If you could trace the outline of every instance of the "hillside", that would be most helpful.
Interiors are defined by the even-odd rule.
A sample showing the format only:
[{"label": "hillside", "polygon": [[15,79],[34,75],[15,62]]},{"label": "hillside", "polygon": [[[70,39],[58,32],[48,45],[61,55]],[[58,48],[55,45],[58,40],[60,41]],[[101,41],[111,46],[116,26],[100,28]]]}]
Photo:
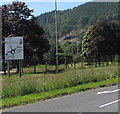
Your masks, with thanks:
[{"label": "hillside", "polygon": [[[59,11],[57,12],[58,28],[58,38],[60,38],[62,43],[63,41],[61,40],[67,37],[70,38],[72,37],[68,37],[70,33],[71,34],[74,34],[72,35],[74,38],[72,40],[77,37],[75,37],[76,35],[77,34],[78,37],[82,37],[81,35],[81,29],[84,31],[90,25],[94,25],[94,24],[102,19],[107,19],[111,21],[113,21],[111,20],[117,21],[117,13],[118,5],[117,3],[109,2],[110,3],[106,2],[104,3],[102,2],[90,2],[86,3],[77,7],[63,11]],[[42,14],[41,15],[37,17],[37,21],[40,26],[44,26],[43,27],[46,33],[49,37],[50,38],[55,38],[55,23],[54,25],[55,20],[54,15],[54,11],[48,13]],[[76,32],[77,31],[79,31],[80,31],[80,32]],[[77,33],[75,35],[75,32]]]}]

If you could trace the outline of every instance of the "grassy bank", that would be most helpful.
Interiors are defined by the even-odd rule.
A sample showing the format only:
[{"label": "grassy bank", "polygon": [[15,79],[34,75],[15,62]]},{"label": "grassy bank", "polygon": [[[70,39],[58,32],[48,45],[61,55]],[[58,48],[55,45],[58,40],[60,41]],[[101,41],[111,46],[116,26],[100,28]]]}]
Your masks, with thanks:
[{"label": "grassy bank", "polygon": [[48,99],[59,96],[69,94],[80,91],[83,91],[94,88],[103,87],[111,85],[118,84],[120,80],[120,78],[112,78],[114,79],[109,79],[104,81],[96,82],[98,83],[93,83],[83,84],[68,88],[60,89],[46,92],[36,93],[31,94],[27,95],[21,96],[10,98],[6,98],[2,100],[2,104],[0,104],[0,108],[1,106],[4,110],[4,108],[14,107],[12,106],[22,105],[30,103],[33,103],[38,101],[42,101],[43,100]]},{"label": "grassy bank", "polygon": [[98,82],[109,79],[116,78],[119,76],[118,73],[118,66],[106,66],[106,67],[88,68],[84,69],[74,70],[65,71],[61,73],[57,74],[26,74],[26,75],[24,74],[20,80],[19,76],[15,75],[10,78],[3,76],[2,83],[2,97],[3,99],[6,98],[21,96],[33,93],[40,93],[47,92],[59,89],[67,88],[83,84],[95,82]]}]

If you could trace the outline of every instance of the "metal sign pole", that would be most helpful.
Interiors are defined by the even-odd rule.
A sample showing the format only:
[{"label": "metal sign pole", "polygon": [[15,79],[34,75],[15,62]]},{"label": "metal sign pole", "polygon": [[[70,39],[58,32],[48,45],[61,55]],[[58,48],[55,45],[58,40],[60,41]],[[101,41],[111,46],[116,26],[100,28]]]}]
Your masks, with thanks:
[{"label": "metal sign pole", "polygon": [[21,60],[21,73],[23,73],[23,60]]},{"label": "metal sign pole", "polygon": [[10,77],[10,63],[8,59],[7,64],[7,72],[9,79]]},{"label": "metal sign pole", "polygon": [[56,36],[56,72],[57,74],[59,69],[58,68],[58,35],[57,30],[58,32],[57,28],[58,30],[57,25],[57,0],[55,0],[55,24]]},{"label": "metal sign pole", "polygon": [[19,60],[19,75],[21,79],[21,60]]}]

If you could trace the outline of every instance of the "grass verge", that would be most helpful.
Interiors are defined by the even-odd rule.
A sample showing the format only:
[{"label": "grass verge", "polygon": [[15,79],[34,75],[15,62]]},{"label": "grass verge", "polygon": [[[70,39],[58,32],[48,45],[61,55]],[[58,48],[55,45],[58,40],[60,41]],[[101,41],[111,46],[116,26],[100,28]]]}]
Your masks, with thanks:
[{"label": "grass verge", "polygon": [[117,78],[119,77],[118,68],[118,66],[106,66],[106,67],[88,68],[84,69],[72,70],[67,70],[57,74],[52,74],[48,73],[42,74],[32,74],[22,75],[22,78],[19,78],[18,74],[16,74],[12,76],[9,78],[7,76],[3,76],[1,81],[2,85],[2,96],[3,100],[5,98],[21,96],[33,93],[39,93],[51,91],[59,89],[69,88],[75,86],[82,84],[90,83],[94,82],[98,82],[103,81],[108,79]]},{"label": "grass verge", "polygon": [[63,95],[65,95],[77,92],[84,91],[89,89],[93,89],[95,88],[108,86],[116,84],[118,84],[120,80],[120,78],[112,78],[114,79],[110,79],[103,81],[95,83],[91,83],[78,85],[73,87],[61,89],[51,91],[38,93],[34,93],[22,96],[15,97],[11,98],[5,98],[1,100],[0,99],[0,103],[2,100],[2,104],[0,104],[0,106],[2,109],[9,108],[15,106],[27,104],[31,103],[35,103],[35,102],[44,100],[52,98]]}]

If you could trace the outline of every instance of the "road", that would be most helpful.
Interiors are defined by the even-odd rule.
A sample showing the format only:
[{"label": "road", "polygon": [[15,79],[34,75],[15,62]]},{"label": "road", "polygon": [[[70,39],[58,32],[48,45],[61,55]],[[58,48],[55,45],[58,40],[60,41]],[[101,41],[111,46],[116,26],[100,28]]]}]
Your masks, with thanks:
[{"label": "road", "polygon": [[10,110],[5,110],[5,112],[118,112],[118,105],[120,102],[118,101],[120,101],[118,97],[118,93],[120,93],[120,89],[118,89],[118,85],[114,85],[116,86],[113,86],[102,88],[91,90],[90,90],[86,92],[78,93],[61,97],[48,100],[41,102],[36,103],[27,105],[26,106],[22,106],[9,109]]}]

